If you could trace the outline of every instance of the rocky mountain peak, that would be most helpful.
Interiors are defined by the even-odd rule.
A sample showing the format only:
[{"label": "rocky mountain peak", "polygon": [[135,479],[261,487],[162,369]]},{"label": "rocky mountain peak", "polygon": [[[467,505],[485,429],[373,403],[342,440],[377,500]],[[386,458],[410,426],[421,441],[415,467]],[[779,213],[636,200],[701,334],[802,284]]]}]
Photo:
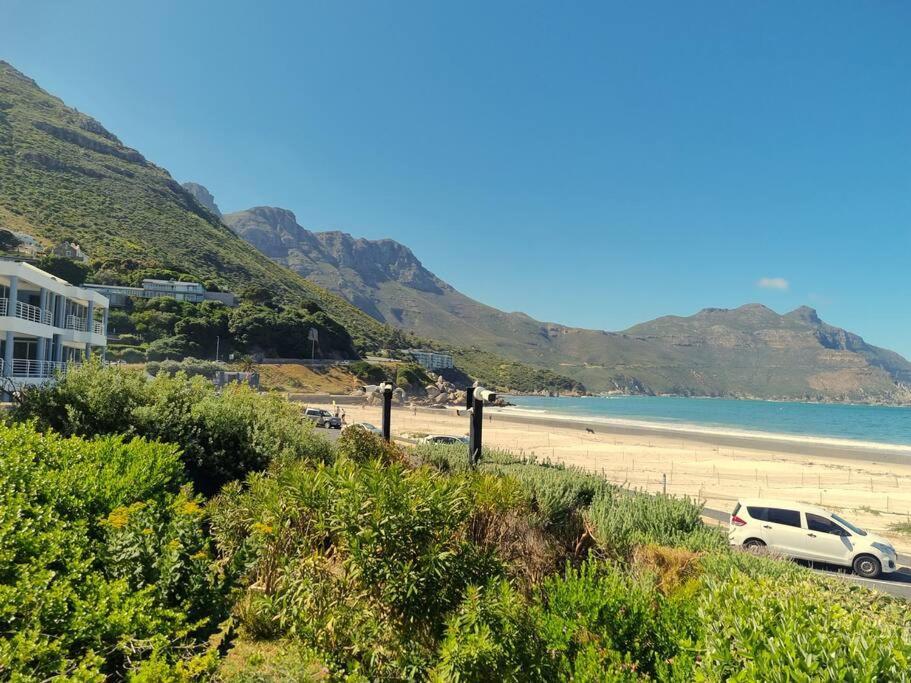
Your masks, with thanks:
[{"label": "rocky mountain peak", "polygon": [[221,218],[222,214],[215,201],[214,197],[205,186],[194,182],[187,182],[182,184],[183,188],[192,195],[197,202],[216,216]]},{"label": "rocky mountain peak", "polygon": [[814,308],[804,305],[786,314],[785,316],[815,325],[823,324],[817,312]]}]

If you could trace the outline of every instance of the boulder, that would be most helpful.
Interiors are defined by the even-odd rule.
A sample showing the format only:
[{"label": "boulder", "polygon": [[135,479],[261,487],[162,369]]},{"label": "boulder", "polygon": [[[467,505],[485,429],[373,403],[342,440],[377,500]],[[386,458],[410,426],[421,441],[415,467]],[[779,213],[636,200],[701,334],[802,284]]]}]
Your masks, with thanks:
[{"label": "boulder", "polygon": [[446,404],[449,400],[449,394],[445,393],[440,393],[432,400],[436,404]]},{"label": "boulder", "polygon": [[440,389],[433,385],[428,385],[425,389],[427,393],[427,397],[430,399],[433,399],[441,393]]}]

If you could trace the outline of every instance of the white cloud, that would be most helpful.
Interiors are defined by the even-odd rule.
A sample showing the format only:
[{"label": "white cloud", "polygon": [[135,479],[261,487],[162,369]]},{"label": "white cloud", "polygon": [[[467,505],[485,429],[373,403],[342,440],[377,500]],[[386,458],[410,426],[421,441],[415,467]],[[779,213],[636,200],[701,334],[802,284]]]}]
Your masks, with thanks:
[{"label": "white cloud", "polygon": [[761,288],[785,291],[789,289],[789,282],[785,278],[775,277],[763,277],[758,280],[756,284]]}]

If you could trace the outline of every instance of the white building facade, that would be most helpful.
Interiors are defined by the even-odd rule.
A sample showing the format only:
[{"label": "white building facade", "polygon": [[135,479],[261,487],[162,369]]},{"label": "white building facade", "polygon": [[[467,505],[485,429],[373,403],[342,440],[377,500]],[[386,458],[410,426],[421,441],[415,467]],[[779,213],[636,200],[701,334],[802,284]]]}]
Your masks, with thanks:
[{"label": "white building facade", "polygon": [[97,292],[74,286],[29,264],[15,261],[0,261],[0,375],[7,386],[11,382],[17,389],[23,385],[44,383],[66,372],[67,368],[82,362],[94,354],[105,354],[109,300]]},{"label": "white building facade", "polygon": [[422,350],[411,349],[409,352],[418,364],[427,369],[432,370],[436,370],[454,368],[453,359],[450,354],[440,353]]}]

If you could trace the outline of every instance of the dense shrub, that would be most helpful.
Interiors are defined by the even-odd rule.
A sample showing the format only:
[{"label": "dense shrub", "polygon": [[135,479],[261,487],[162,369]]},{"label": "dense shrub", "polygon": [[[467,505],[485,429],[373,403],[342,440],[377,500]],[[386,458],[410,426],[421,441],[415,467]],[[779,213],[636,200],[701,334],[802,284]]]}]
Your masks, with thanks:
[{"label": "dense shrub", "polygon": [[337,455],[354,461],[361,462],[376,460],[386,463],[397,462],[403,460],[403,454],[400,448],[396,444],[387,442],[379,435],[357,426],[351,426],[343,430],[336,444],[336,451]]},{"label": "dense shrub", "polygon": [[471,544],[467,532],[474,499],[470,478],[443,476],[433,471],[371,461],[360,464],[344,458],[331,467],[285,462],[267,475],[252,475],[245,488],[233,483],[214,502],[213,529],[227,567],[242,577],[242,584],[249,587],[239,604],[238,615],[248,632],[263,636],[294,635],[318,651],[334,669],[377,677],[399,676],[404,669],[425,667],[446,613],[460,601],[466,586],[500,574],[501,566],[490,550]]},{"label": "dense shrub", "polygon": [[366,361],[360,360],[351,363],[348,367],[351,373],[363,381],[368,384],[378,384],[389,380],[389,374],[386,368],[380,365],[372,364]]},{"label": "dense shrub", "polygon": [[184,335],[175,335],[157,339],[149,343],[146,352],[146,359],[150,361],[177,360],[199,353],[199,346]]},{"label": "dense shrub", "polygon": [[528,682],[556,680],[556,665],[526,600],[505,581],[496,581],[482,589],[473,587],[467,591],[465,599],[448,621],[446,635],[441,644],[438,656],[439,661],[431,675],[432,681]]},{"label": "dense shrub", "polygon": [[192,357],[188,357],[179,361],[169,360],[158,362],[152,361],[146,364],[146,371],[153,376],[157,376],[160,372],[171,376],[181,371],[189,377],[201,376],[209,379],[213,379],[218,371],[227,369],[224,364],[213,361],[197,359]]},{"label": "dense shrub", "polygon": [[225,614],[224,586],[214,571],[200,505],[187,490],[180,490],[183,476],[176,447],[135,439],[127,443],[120,436],[91,441],[37,433],[30,425],[0,426],[0,679],[41,680],[63,674],[81,680],[102,680],[105,676],[120,678],[153,655],[165,667],[205,649],[203,638]]},{"label": "dense shrub", "polygon": [[245,476],[248,472],[263,469],[274,457],[325,459],[330,457],[328,443],[312,435],[312,425],[302,420],[298,409],[276,396],[258,394],[244,385],[232,385],[219,393],[202,377],[187,378],[183,373],[172,376],[162,373],[150,380],[141,372],[89,364],[68,374],[55,385],[37,388],[26,392],[14,413],[14,419],[37,419],[39,425],[67,435],[130,434],[180,445],[185,469],[200,492],[211,495],[226,482]]},{"label": "dense shrub", "polygon": [[699,601],[699,620],[704,630],[699,671],[705,680],[724,680],[734,677],[744,680],[884,681],[902,681],[911,679],[911,619],[905,602],[871,598],[865,591],[806,575],[787,581],[768,576],[748,576],[741,572],[733,572],[721,579],[707,579],[704,594]]}]

